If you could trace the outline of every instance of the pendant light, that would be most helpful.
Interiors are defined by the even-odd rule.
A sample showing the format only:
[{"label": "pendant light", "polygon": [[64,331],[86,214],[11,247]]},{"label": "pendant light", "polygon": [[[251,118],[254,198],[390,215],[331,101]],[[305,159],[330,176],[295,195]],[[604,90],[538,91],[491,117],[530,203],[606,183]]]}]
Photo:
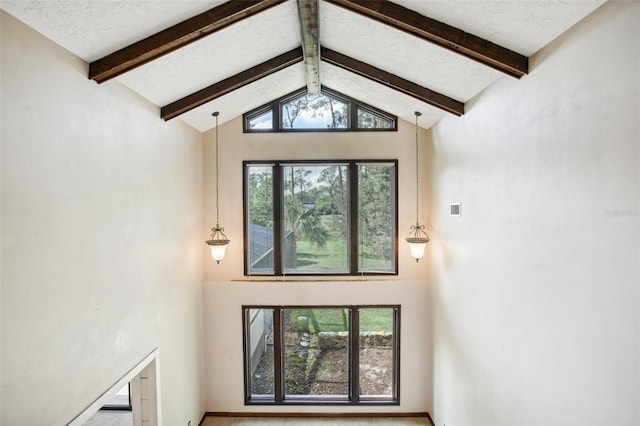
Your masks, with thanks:
[{"label": "pendant light", "polygon": [[418,167],[419,163],[418,158],[418,118],[422,114],[415,110],[415,128],[416,132],[415,139],[415,149],[416,171],[416,223],[410,227],[411,230],[406,240],[409,244],[412,257],[418,261],[423,257],[426,245],[430,240],[424,229],[425,229],[424,225],[420,225],[418,220],[419,214],[418,208],[419,204],[419,171]]},{"label": "pendant light", "polygon": [[216,226],[211,229],[212,233],[206,242],[210,248],[212,258],[219,264],[224,257],[226,248],[230,241],[224,233],[224,229],[219,224],[219,170],[218,147],[219,144],[218,139],[218,120],[219,112],[212,113],[216,120],[215,145],[215,158],[216,162],[215,166],[216,172]]}]

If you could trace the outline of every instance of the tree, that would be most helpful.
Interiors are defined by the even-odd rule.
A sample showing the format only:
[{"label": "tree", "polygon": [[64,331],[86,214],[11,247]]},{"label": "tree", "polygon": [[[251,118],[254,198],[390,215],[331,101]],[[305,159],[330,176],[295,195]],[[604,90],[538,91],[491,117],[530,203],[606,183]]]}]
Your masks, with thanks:
[{"label": "tree", "polygon": [[312,182],[306,178],[313,172],[302,167],[289,166],[291,167],[285,167],[285,223],[296,237],[308,238],[313,243],[321,248],[325,247],[329,234],[320,221],[320,217],[317,208],[311,206],[311,199],[305,199],[308,195],[308,189],[312,187]]},{"label": "tree", "polygon": [[391,246],[394,239],[392,223],[393,211],[391,180],[391,168],[376,166],[361,166],[359,177],[359,203],[360,235],[361,241],[370,251],[369,255],[377,258],[389,260],[393,251]]},{"label": "tree", "polygon": [[327,127],[334,128],[346,127],[347,119],[347,104],[323,94],[315,95],[305,94],[284,104],[282,108],[283,113],[283,128],[294,128],[294,123],[301,113],[306,112],[311,112],[311,117],[323,117],[326,113],[330,114],[331,122]]},{"label": "tree", "polygon": [[326,166],[319,175],[318,182],[323,184],[320,189],[316,199],[316,204],[321,214],[330,216],[332,223],[332,230],[338,239],[346,240],[347,235],[347,212],[346,208],[347,204],[346,171],[346,166]]},{"label": "tree", "polygon": [[251,223],[269,228],[273,228],[272,194],[273,188],[272,174],[269,172],[264,172],[260,173],[250,173],[249,178],[250,209]]}]

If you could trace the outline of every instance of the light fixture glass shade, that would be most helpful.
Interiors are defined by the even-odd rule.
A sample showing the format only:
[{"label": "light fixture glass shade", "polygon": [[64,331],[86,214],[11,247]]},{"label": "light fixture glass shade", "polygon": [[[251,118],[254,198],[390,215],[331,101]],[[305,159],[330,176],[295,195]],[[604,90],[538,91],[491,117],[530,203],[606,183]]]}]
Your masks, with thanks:
[{"label": "light fixture glass shade", "polygon": [[224,233],[224,229],[217,224],[216,227],[212,228],[212,233],[209,238],[206,242],[209,246],[211,251],[211,255],[214,260],[218,263],[223,259],[225,254],[226,248],[230,241]]},{"label": "light fixture glass shade", "polygon": [[411,230],[409,234],[405,240],[409,243],[411,255],[417,262],[423,257],[425,250],[426,244],[431,240],[427,234],[424,230],[425,227],[417,222],[416,221],[416,225],[411,225]]},{"label": "light fixture glass shade", "polygon": [[409,243],[411,255],[417,262],[424,256],[426,245],[429,240],[428,238],[406,238],[406,241]]},{"label": "light fixture glass shade", "polygon": [[218,263],[225,257],[226,248],[230,242],[229,240],[211,240],[206,242],[210,248],[212,258]]}]

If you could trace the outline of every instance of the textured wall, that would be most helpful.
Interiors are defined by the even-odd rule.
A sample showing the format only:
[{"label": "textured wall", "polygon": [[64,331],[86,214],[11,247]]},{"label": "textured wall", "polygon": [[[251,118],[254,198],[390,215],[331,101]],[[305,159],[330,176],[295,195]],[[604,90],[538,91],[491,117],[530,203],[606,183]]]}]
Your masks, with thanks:
[{"label": "textured wall", "polygon": [[116,82],[99,86],[87,79],[87,64],[2,12],[2,363],[2,425],[66,425],[155,348],[159,346],[162,413],[166,425],[197,423],[203,413],[201,287],[202,265],[201,244],[202,215],[201,134],[180,123],[165,124],[159,117],[159,110]]},{"label": "textured wall", "polygon": [[[491,87],[470,104],[463,119],[445,119],[433,129],[433,241],[431,246],[434,317],[434,418],[437,425],[636,425],[640,423],[639,316],[640,202],[640,113],[640,2],[609,2],[531,59],[531,73],[520,81],[505,79]],[[462,218],[448,217],[448,204],[462,201]]]}]

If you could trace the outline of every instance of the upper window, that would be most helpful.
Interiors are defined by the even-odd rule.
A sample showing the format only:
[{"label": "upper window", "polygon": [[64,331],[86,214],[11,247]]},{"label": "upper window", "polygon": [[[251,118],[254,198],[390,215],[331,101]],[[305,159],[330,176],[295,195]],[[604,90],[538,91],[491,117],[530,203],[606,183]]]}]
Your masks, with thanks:
[{"label": "upper window", "polygon": [[245,161],[245,272],[249,275],[291,275],[315,274],[330,275],[397,274],[397,184],[397,160],[382,161],[322,161],[259,163]]},{"label": "upper window", "polygon": [[276,132],[299,131],[328,131],[397,130],[397,117],[367,105],[327,88],[323,87],[319,95],[311,95],[307,93],[306,88],[299,90],[243,115],[244,132]]}]

